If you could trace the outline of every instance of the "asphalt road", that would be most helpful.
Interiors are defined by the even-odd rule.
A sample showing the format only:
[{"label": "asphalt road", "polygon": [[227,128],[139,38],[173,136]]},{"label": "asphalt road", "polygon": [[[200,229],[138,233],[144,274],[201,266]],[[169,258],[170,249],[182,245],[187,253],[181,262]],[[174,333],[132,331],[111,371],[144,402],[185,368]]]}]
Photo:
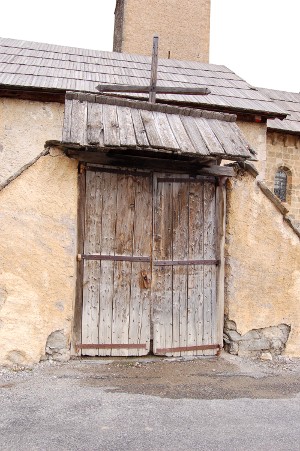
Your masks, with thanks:
[{"label": "asphalt road", "polygon": [[227,357],[218,359],[183,361],[154,359],[149,360],[81,361],[75,361],[65,364],[52,364],[46,363],[21,371],[3,369],[0,373],[0,451],[13,450],[166,450],[259,450],[266,451],[289,450],[300,450],[300,362],[292,362],[276,364],[269,362],[256,362]]}]

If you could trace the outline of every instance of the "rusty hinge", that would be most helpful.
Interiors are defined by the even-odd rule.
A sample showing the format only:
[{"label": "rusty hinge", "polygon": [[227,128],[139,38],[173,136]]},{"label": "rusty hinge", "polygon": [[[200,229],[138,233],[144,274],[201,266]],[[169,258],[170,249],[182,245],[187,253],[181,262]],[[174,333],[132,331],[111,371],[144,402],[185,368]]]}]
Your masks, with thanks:
[{"label": "rusty hinge", "polygon": [[210,350],[217,349],[217,355],[220,351],[221,347],[219,344],[209,344],[207,345],[192,346],[180,347],[160,348],[156,349],[156,353],[159,354],[163,354],[173,352],[191,351],[206,350]]},{"label": "rusty hinge", "polygon": [[154,267],[155,266],[184,266],[195,265],[193,266],[200,265],[214,265],[218,266],[220,264],[220,260],[216,259],[213,260],[157,260],[153,262]]},{"label": "rusty hinge", "polygon": [[113,344],[109,343],[105,344],[87,344],[78,343],[75,347],[77,353],[80,349],[146,349],[147,347],[145,343],[141,344],[142,343],[131,343]]},{"label": "rusty hinge", "polygon": [[89,254],[79,254],[77,255],[77,259],[78,261],[85,260],[97,260],[102,261],[100,260],[112,261],[116,261],[135,262],[150,262],[150,257],[146,256],[137,256],[115,255],[111,255]]}]

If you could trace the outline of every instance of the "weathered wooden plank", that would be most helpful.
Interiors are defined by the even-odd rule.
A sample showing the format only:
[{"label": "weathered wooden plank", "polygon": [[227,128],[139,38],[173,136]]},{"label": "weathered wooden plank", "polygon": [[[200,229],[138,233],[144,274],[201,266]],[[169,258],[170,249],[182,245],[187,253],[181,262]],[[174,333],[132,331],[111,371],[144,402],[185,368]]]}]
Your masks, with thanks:
[{"label": "weathered wooden plank", "polygon": [[[100,288],[99,284],[100,274],[100,263],[96,261],[85,261],[84,264],[83,293],[82,325],[82,344],[94,343],[98,343],[99,329],[99,298]],[[81,352],[85,355],[94,356],[98,355],[98,349],[86,349]]]},{"label": "weathered wooden plank", "polygon": [[158,60],[158,40],[159,40],[158,36],[154,36],[153,39],[153,48],[152,52],[151,69],[150,85],[149,102],[151,103],[155,103],[156,97],[157,76]]},{"label": "weathered wooden plank", "polygon": [[[105,152],[91,151],[81,151],[68,149],[66,152],[68,156],[84,161],[88,163],[101,164],[116,165],[124,167],[145,169],[145,167],[156,171],[161,170],[168,172],[189,173],[187,172],[197,173],[205,175],[221,175],[232,176],[235,171],[231,168],[224,167],[225,171],[222,168],[219,173],[219,166],[213,166],[211,172],[209,168],[203,167],[203,164],[211,164],[214,160],[213,156],[205,159],[201,158],[187,161],[188,160],[176,160],[169,158],[156,158],[151,155],[151,156],[145,152],[139,156],[123,154],[121,152],[106,154]],[[214,167],[216,170],[215,174],[213,171]]]},{"label": "weathered wooden plank", "polygon": [[[82,342],[82,316],[83,294],[83,287],[84,265],[83,261],[78,261],[77,266],[76,295],[74,313],[73,333],[72,350],[76,355],[80,355],[81,351],[78,352],[76,345]],[[79,193],[78,204],[77,231],[78,239],[77,253],[82,254],[84,250],[85,214],[86,188],[86,175],[84,170],[80,170],[78,177],[78,195]]]},{"label": "weathered wooden plank", "polygon": [[148,141],[151,147],[158,148],[162,148],[163,146],[161,139],[156,128],[156,126],[153,114],[151,111],[140,110],[140,114],[144,125],[144,128],[146,132]]},{"label": "weathered wooden plank", "polygon": [[[133,85],[115,84],[116,85],[102,84],[104,85],[99,85],[95,88],[101,93],[106,92],[115,92],[136,93],[148,93],[150,89],[150,86]],[[175,86],[170,87],[156,86],[155,90],[157,94],[173,94],[196,95],[206,95],[210,93],[210,90],[207,88],[173,87]]]},{"label": "weathered wooden plank", "polygon": [[[131,288],[131,307],[129,327],[129,343],[135,343],[146,344],[146,349],[138,349],[138,355],[144,355],[148,353],[150,349],[150,319],[151,297],[151,282],[152,277],[150,263],[133,263],[132,267]],[[150,178],[141,177],[135,179],[135,203],[133,233],[133,250],[132,252],[134,256],[151,256],[152,230],[152,184]],[[142,272],[145,272],[150,280],[148,288],[142,277]]]},{"label": "weathered wooden plank", "polygon": [[[99,331],[99,305],[100,283],[100,272],[101,262],[87,261],[84,264],[83,298],[82,329],[82,343],[86,344],[91,343],[98,343]],[[102,204],[100,185],[100,180],[97,173],[87,171],[86,179],[86,201],[85,224],[85,235],[84,254],[95,253],[99,253],[101,246],[101,213],[99,214],[98,204]],[[87,349],[84,354],[92,356],[98,355],[98,350],[94,349]]]},{"label": "weathered wooden plank", "polygon": [[242,146],[239,138],[238,138],[230,127],[230,124],[226,123],[226,127],[222,121],[218,121],[214,119],[208,120],[208,122],[211,129],[214,133],[218,140],[221,144],[225,152],[229,156],[240,156],[242,155],[249,156],[249,152],[244,150],[244,146]]},{"label": "weathered wooden plank", "polygon": [[[199,346],[203,345],[203,275],[204,269],[202,265],[188,267],[188,329],[189,345]],[[189,259],[203,259],[203,184],[190,182],[189,199],[189,223],[188,227],[189,243]],[[198,350],[190,354],[201,355],[204,353]]]},{"label": "weathered wooden plank", "polygon": [[97,103],[88,103],[87,118],[87,143],[90,145],[99,145],[100,147],[104,147],[104,135],[103,120],[103,116],[102,105]]},{"label": "weathered wooden plank", "polygon": [[193,145],[192,142],[187,133],[180,118],[180,116],[172,114],[168,114],[168,120],[174,135],[178,143],[178,145],[182,153],[196,153],[196,150]]},{"label": "weathered wooden plank", "polygon": [[216,303],[216,324],[215,331],[213,331],[213,338],[214,342],[220,344],[222,348],[223,339],[224,317],[224,305],[225,289],[224,285],[225,281],[225,248],[226,226],[226,177],[218,181],[220,182],[216,188],[216,255],[220,262],[217,269],[216,282],[217,286]]},{"label": "weathered wooden plank", "polygon": [[[164,267],[160,266],[155,268],[155,293],[153,301],[153,349],[154,354],[158,348],[168,348],[172,347],[172,271],[171,267]],[[153,254],[154,260],[172,259],[172,223],[173,219],[172,211],[173,207],[172,202],[172,183],[158,183],[155,176],[154,183],[154,231]]]},{"label": "weathered wooden plank", "polygon": [[[134,197],[134,186],[133,177],[124,174],[118,174],[117,199],[116,208],[117,208],[116,231],[116,255],[132,255],[133,245]],[[128,324],[131,306],[130,289],[130,285],[132,266],[132,262],[118,262],[114,262],[114,293],[113,316],[112,343],[128,343],[129,338],[128,333]],[[128,350],[122,349],[120,350],[112,350],[112,355],[128,355]]]},{"label": "weathered wooden plank", "polygon": [[92,254],[99,253],[101,248],[101,209],[99,209],[99,205],[102,205],[102,201],[101,178],[100,179],[99,174],[91,171],[86,171],[86,201],[85,224],[85,235],[84,254]]},{"label": "weathered wooden plank", "polygon": [[[187,294],[188,288],[187,284],[188,272],[188,266],[183,265],[173,266],[173,325],[172,330],[173,334],[172,345],[174,348],[187,346],[188,331],[187,330]],[[173,184],[173,256],[173,260],[186,260],[188,256],[188,225],[189,221],[188,214],[189,188],[189,183],[182,183],[178,182]],[[173,352],[173,356],[181,355],[185,355],[185,351],[180,352]]]},{"label": "weathered wooden plank", "polygon": [[123,146],[132,147],[136,147],[137,144],[134,130],[132,118],[130,110],[128,107],[117,107],[117,113],[119,126],[120,138],[120,145]]},{"label": "weathered wooden plank", "polygon": [[120,146],[119,126],[117,114],[117,107],[113,105],[103,105],[103,114],[104,136],[104,145],[110,147],[116,146]]},{"label": "weathered wooden plank", "polygon": [[[204,258],[212,259],[216,257],[215,240],[216,215],[215,206],[215,185],[208,182],[204,184],[204,233],[203,252]],[[215,326],[215,320],[213,317],[215,312],[216,292],[216,270],[215,266],[204,266],[204,317],[203,340],[204,344],[212,344],[213,334],[212,328]],[[204,355],[213,355],[215,351],[204,351]]]},{"label": "weathered wooden plank", "polygon": [[[117,211],[116,207],[117,185],[117,174],[102,172],[103,173],[98,173],[102,180],[102,195],[103,197],[101,209],[101,227],[102,231],[101,244],[101,253],[107,255],[113,255],[115,250],[115,230]],[[100,297],[100,311],[99,334],[99,343],[104,344],[112,344],[112,320],[114,289],[113,279],[114,275],[114,265],[112,261],[101,261],[101,273],[100,278],[101,282]],[[111,355],[111,349],[108,348],[104,349],[99,349],[99,355],[104,356]]]},{"label": "weathered wooden plank", "polygon": [[212,119],[206,120],[202,118],[197,118],[196,117],[195,122],[201,135],[203,140],[205,141],[206,145],[209,150],[210,154],[213,155],[219,156],[225,155],[225,151],[215,134],[211,126],[214,122],[219,123],[223,122],[221,121],[217,121]]},{"label": "weathered wooden plank", "polygon": [[77,143],[81,145],[86,145],[87,116],[87,102],[82,102],[78,100],[73,100],[72,110],[71,129],[70,138],[70,142]]},{"label": "weathered wooden plank", "polygon": [[62,139],[63,142],[71,142],[71,129],[72,113],[72,109],[73,101],[69,100],[66,99],[65,103],[64,116]]},{"label": "weathered wooden plank", "polygon": [[184,126],[186,133],[191,141],[195,150],[197,154],[202,155],[210,155],[210,149],[207,145],[205,141],[204,141],[193,117],[187,116],[183,116],[180,118]]},{"label": "weathered wooden plank", "polygon": [[130,110],[131,114],[134,128],[136,138],[136,142],[138,146],[143,147],[149,147],[149,143],[143,122],[140,113],[141,112],[137,109],[132,109]]},{"label": "weathered wooden plank", "polygon": [[155,120],[156,128],[160,137],[162,146],[168,149],[173,149],[179,151],[180,151],[180,148],[170,125],[166,114],[158,112],[153,112],[154,120]]}]

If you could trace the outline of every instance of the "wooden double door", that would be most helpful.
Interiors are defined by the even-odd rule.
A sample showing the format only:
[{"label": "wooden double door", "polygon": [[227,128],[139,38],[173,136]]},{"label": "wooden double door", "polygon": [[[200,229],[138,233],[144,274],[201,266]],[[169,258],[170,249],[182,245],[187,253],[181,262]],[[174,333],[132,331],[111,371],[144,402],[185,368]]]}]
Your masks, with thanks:
[{"label": "wooden double door", "polygon": [[216,284],[218,265],[216,230],[216,178],[173,174],[166,174],[124,170],[89,165],[86,169],[86,180],[84,218],[84,237],[82,261],[82,291],[81,354],[92,356],[129,356],[146,355],[151,351],[158,355],[212,355],[218,352],[216,319],[217,315],[217,301]]}]

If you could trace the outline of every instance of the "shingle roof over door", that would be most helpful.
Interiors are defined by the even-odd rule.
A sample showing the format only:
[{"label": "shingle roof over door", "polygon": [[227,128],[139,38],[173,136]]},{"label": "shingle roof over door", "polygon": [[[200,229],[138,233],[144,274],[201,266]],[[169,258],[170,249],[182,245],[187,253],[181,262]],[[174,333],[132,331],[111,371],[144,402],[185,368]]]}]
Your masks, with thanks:
[{"label": "shingle roof over door", "polygon": [[235,123],[235,116],[222,113],[207,112],[188,108],[182,108],[125,99],[76,93],[68,93],[66,99],[63,139],[64,147],[71,147],[75,145],[86,147],[90,146],[103,150],[114,148],[157,151],[197,157],[221,157],[225,159],[251,159],[253,155],[246,140]]}]

